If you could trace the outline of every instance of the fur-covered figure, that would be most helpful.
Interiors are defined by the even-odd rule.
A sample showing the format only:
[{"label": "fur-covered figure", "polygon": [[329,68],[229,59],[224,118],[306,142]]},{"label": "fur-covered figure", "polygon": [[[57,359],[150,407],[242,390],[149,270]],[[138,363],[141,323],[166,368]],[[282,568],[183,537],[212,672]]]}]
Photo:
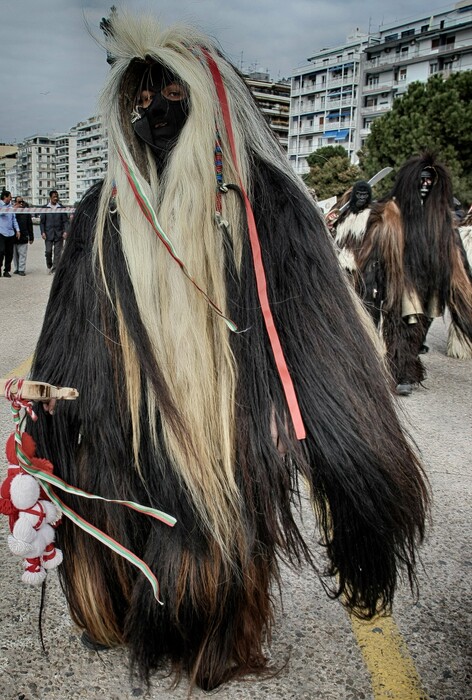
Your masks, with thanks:
[{"label": "fur-covered figure", "polygon": [[463,249],[453,223],[451,180],[446,168],[429,153],[410,158],[400,169],[390,195],[373,207],[367,223],[365,234],[354,254],[357,269],[356,288],[382,333],[392,374],[399,394],[410,394],[413,386],[425,378],[425,370],[419,356],[425,349],[424,343],[429,326],[435,317],[443,315],[447,305],[456,325],[467,338],[472,338],[472,288],[471,279],[464,262]]},{"label": "fur-covered figure", "polygon": [[[450,324],[448,332],[447,351],[448,356],[460,359],[472,359],[472,340],[464,334],[453,320]],[[463,254],[464,266],[472,284],[472,214],[468,214],[458,228],[460,239],[459,244],[463,246]]]},{"label": "fur-covered figure", "polygon": [[354,185],[351,191],[347,207],[338,218],[333,226],[334,230],[335,243],[338,250],[338,255],[341,266],[347,270],[350,274],[355,274],[357,267],[355,259],[355,255],[356,251],[360,246],[365,233],[371,210],[372,194],[372,190],[368,182],[362,181],[358,181]]},{"label": "fur-covered figure", "polygon": [[[415,551],[423,536],[429,493],[419,463],[399,425],[381,363],[369,336],[370,319],[358,311],[356,300],[339,267],[320,212],[299,178],[294,174],[240,75],[205,36],[190,28],[164,27],[152,20],[124,16],[111,19],[107,49],[112,66],[100,103],[107,116],[109,159],[106,180],[88,192],[78,208],[55,278],[32,368],[32,378],[78,388],[79,400],[58,406],[53,417],[44,411],[32,428],[39,448],[68,483],[107,498],[130,499],[165,510],[178,520],[172,530],[130,509],[64,496],[80,515],[144,559],[159,578],[163,606],[157,603],[147,580],[126,562],[66,520],[58,532],[65,559],[60,574],[73,619],[97,643],[128,646],[132,665],[146,677],[168,659],[177,675],[187,673],[191,682],[209,690],[232,677],[265,669],[264,643],[270,638],[281,557],[295,566],[313,562],[312,550],[321,539],[326,555],[327,586],[347,607],[367,616],[391,606],[401,568],[414,584]],[[273,318],[307,435],[299,440],[261,309],[260,264],[254,251],[247,202],[252,204]],[[299,487],[307,482],[321,532],[308,539],[298,525]],[[215,309],[237,326],[236,333]],[[221,83],[228,98],[223,110]]]}]

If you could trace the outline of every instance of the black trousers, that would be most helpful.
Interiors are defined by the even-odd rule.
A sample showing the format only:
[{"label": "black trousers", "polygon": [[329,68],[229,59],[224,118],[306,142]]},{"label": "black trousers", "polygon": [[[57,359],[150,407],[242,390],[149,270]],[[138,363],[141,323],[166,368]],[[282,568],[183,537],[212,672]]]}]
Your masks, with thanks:
[{"label": "black trousers", "polygon": [[57,240],[45,240],[45,251],[46,263],[48,270],[56,267],[59,261],[62,251],[64,241],[62,237]]},{"label": "black trousers", "polygon": [[4,272],[10,272],[11,268],[11,264],[13,256],[13,249],[15,238],[15,236],[6,236],[0,235],[0,274],[3,263],[4,263]]}]

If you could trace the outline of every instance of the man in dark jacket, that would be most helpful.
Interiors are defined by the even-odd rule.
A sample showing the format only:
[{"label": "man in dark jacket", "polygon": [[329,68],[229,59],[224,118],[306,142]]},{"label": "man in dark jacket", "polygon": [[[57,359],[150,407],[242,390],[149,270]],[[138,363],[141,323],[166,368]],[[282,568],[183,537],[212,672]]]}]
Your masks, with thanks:
[{"label": "man in dark jacket", "polygon": [[66,213],[60,213],[55,210],[63,208],[59,201],[58,191],[53,190],[49,194],[50,200],[46,207],[51,209],[51,213],[45,213],[40,215],[40,225],[41,235],[45,243],[45,252],[46,262],[49,273],[53,273],[59,261],[62,252],[63,242],[67,235],[66,230],[68,221],[68,217]]},{"label": "man in dark jacket", "polygon": [[15,239],[13,251],[14,273],[25,277],[25,271],[28,247],[28,245],[33,243],[34,237],[33,224],[31,214],[20,212],[27,205],[22,196],[17,196],[15,199],[16,218],[20,229],[20,235]]}]

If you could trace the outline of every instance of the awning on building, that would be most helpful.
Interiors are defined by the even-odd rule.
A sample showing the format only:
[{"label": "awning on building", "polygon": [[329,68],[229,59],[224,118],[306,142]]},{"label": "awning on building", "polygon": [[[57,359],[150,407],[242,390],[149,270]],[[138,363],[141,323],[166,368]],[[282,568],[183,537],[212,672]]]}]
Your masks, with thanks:
[{"label": "awning on building", "polygon": [[323,136],[327,138],[333,138],[337,141],[341,141],[345,140],[349,133],[349,129],[344,129],[342,130],[328,130],[324,132]]}]

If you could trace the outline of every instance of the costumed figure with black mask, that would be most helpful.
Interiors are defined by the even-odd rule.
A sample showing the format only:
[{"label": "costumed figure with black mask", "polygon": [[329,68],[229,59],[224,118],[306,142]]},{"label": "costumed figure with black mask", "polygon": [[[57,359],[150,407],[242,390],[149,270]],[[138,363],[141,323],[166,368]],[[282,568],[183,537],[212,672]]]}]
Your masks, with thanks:
[{"label": "costumed figure with black mask", "polygon": [[341,266],[354,276],[355,279],[357,267],[356,258],[356,252],[360,247],[366,228],[371,209],[372,195],[372,189],[368,182],[364,181],[358,181],[353,185],[350,195],[347,207],[341,214],[334,225],[335,237],[335,244],[338,251],[338,256]]},{"label": "costumed figure with black mask", "polygon": [[[401,429],[372,336],[372,323],[341,271],[320,212],[300,179],[293,173],[242,77],[206,36],[188,27],[163,27],[155,21],[115,15],[108,26],[107,50],[112,66],[100,101],[108,129],[108,171],[103,183],[92,188],[78,206],[61,264],[56,274],[32,368],[31,378],[78,389],[80,398],[43,414],[30,428],[41,456],[48,457],[63,480],[93,494],[155,508],[176,518],[175,526],[118,504],[65,495],[63,500],[81,515],[79,524],[65,517],[56,537],[65,557],[60,574],[73,620],[85,631],[88,645],[127,645],[132,665],[146,678],[168,660],[176,674],[188,674],[191,684],[210,689],[231,678],[267,668],[263,645],[270,638],[281,557],[297,568],[310,561],[314,572],[332,577],[325,584],[347,607],[367,616],[390,608],[402,567],[414,584],[415,550],[423,536],[429,493],[420,465]],[[77,526],[87,521],[142,560],[161,585],[157,593],[138,567]],[[321,532],[312,537],[301,531],[298,518],[299,488],[307,484]],[[313,551],[321,540],[326,557],[326,571],[315,568]]]},{"label": "costumed figure with black mask", "polygon": [[443,315],[447,306],[454,322],[466,338],[472,338],[472,283],[464,262],[463,248],[454,226],[452,210],[452,186],[448,170],[430,153],[411,157],[399,170],[392,190],[388,197],[373,206],[362,247],[357,256],[358,269],[362,282],[361,296],[380,328],[387,350],[387,356],[398,394],[407,396],[425,377],[425,369],[419,355],[428,350],[425,344],[426,335],[433,319]]},{"label": "costumed figure with black mask", "polygon": [[[466,336],[458,325],[452,320],[449,326],[447,345],[447,355],[459,359],[472,359],[472,341]],[[462,255],[467,276],[472,284],[472,213],[469,213],[464,219],[460,221],[458,232],[460,239],[458,243],[463,249]]]}]

